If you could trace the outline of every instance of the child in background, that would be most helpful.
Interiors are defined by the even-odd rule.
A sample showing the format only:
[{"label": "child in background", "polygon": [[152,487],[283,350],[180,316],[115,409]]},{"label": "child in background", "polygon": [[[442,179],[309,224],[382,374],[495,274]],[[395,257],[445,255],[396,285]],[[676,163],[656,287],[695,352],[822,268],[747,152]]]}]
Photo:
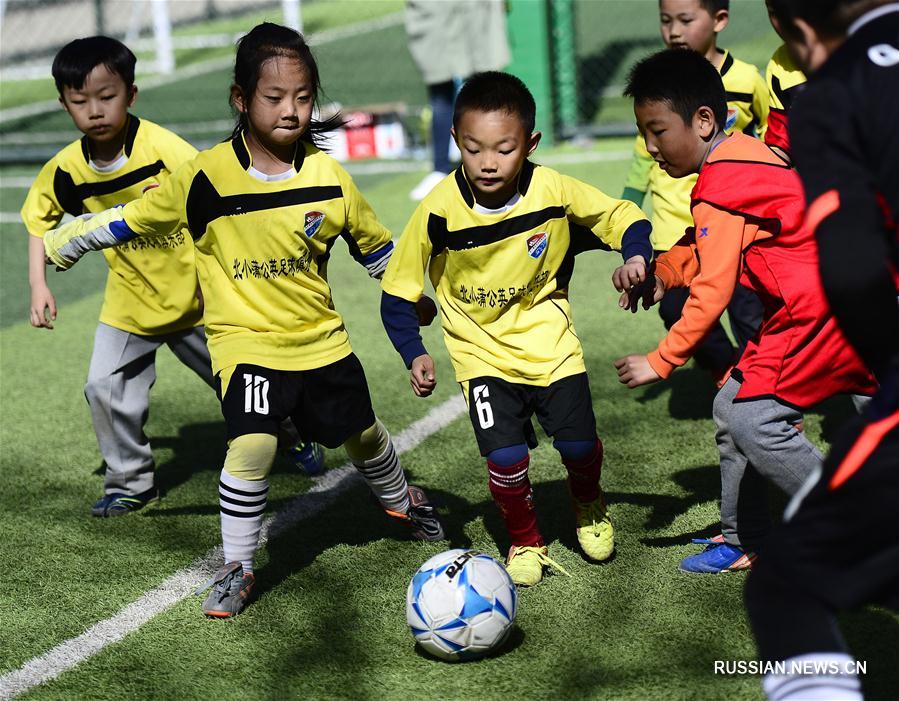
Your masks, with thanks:
[{"label": "child in background", "polygon": [[[740,133],[726,135],[726,98],[719,74],[695,53],[667,50],[643,60],[632,70],[626,93],[633,98],[638,125],[652,155],[672,178],[700,173],[692,193],[694,232],[656,260],[655,285],[645,285],[644,308],[659,300],[673,287],[689,287],[690,293],[683,315],[655,350],[647,355],[630,355],[615,362],[622,383],[634,387],[668,377],[675,368],[685,364],[725,309],[739,280],[759,294],[766,312],[758,336],[753,340],[713,402],[722,481],[721,514],[722,536],[705,542],[705,551],[682,560],[681,571],[714,573],[751,567],[756,549],[770,528],[766,478],[791,495],[821,463],[822,456],[798,427],[806,409],[837,393],[872,394],[877,387],[873,377],[845,338],[829,310],[818,277],[818,256],[812,230],[803,225],[805,210],[802,185],[797,174],[762,142]],[[622,296],[621,306],[635,305],[634,294]]]},{"label": "child in background", "polygon": [[[789,55],[786,45],[782,44],[773,54],[767,65],[766,72],[770,107],[767,127],[764,132],[764,141],[781,156],[790,159],[790,149],[788,129],[788,113],[794,99],[800,93],[806,82],[806,76]],[[771,0],[765,0],[772,26],[782,39],[779,22],[772,8]]]},{"label": "child in background", "polygon": [[279,422],[291,417],[303,436],[329,447],[343,446],[389,516],[405,524],[417,539],[442,540],[443,528],[421,489],[408,486],[391,438],[374,414],[363,369],[352,349],[340,314],[334,309],[326,266],[336,238],[344,238],[353,256],[376,278],[380,278],[394,248],[389,235],[344,169],[315,146],[323,134],[340,121],[317,122],[311,117],[319,89],[319,73],[310,49],[298,32],[275,24],[262,23],[239,40],[231,98],[240,119],[230,139],[202,153],[141,200],[62,227],[44,238],[48,257],[61,268],[68,268],[85,252],[133,240],[150,241],[172,229],[186,228],[194,240],[200,284],[204,294],[208,343],[230,441],[219,486],[225,564],[214,576],[202,610],[210,617],[232,617],[244,609],[254,585],[253,560],[258,546],[268,488],[267,476],[275,456]]},{"label": "child in background", "polygon": [[[753,135],[765,131],[768,115],[768,94],[764,81],[755,67],[737,59],[729,51],[718,48],[717,36],[729,23],[729,0],[659,0],[660,28],[665,45],[670,48],[691,49],[703,55],[720,72],[727,94],[727,115],[724,128],[727,133],[741,132]],[[660,169],[647,151],[643,137],[638,134],[631,166],[622,197],[642,206],[647,193],[651,197],[654,249],[659,252],[668,250],[683,237],[692,220],[690,213],[690,192],[696,181],[695,175],[676,180]],[[710,374],[720,386],[747,343],[757,332],[762,314],[762,309],[757,297],[738,284],[728,308],[731,327],[736,343],[735,349],[722,326],[717,321],[695,355],[696,363]],[[680,317],[688,295],[688,289],[674,289],[667,294],[659,306],[659,313],[669,330]]]},{"label": "child in background", "polygon": [[422,343],[414,305],[422,296],[426,269],[440,302],[446,343],[466,400],[480,453],[487,459],[490,492],[501,512],[511,540],[507,568],[515,584],[535,585],[542,579],[544,566],[553,564],[537,524],[528,472],[529,448],[537,446],[530,418],[535,414],[566,465],[576,519],[578,540],[588,559],[604,561],[614,552],[614,532],[600,485],[603,450],[598,436],[581,344],[574,330],[567,294],[575,251],[590,248],[621,249],[626,264],[615,271],[615,285],[622,290],[643,280],[652,252],[649,241],[650,225],[635,204],[610,198],[592,187],[527,160],[539,143],[533,97],[520,80],[506,73],[486,72],[470,77],[457,96],[452,133],[462,153],[462,166],[436,186],[417,209],[402,235],[382,281],[382,317],[389,336],[409,369],[414,394],[427,397],[436,387],[435,364]]},{"label": "child in background", "polygon": [[[120,516],[139,509],[159,496],[154,483],[154,463],[149,441],[143,430],[149,412],[149,392],[156,379],[155,355],[158,348],[166,344],[178,358],[211,387],[213,380],[198,298],[193,245],[187,232],[174,226],[157,239],[131,242],[105,251],[109,272],[85,390],[99,447],[106,466],[104,494],[92,507],[93,516]],[[170,131],[128,113],[138,94],[134,83],[135,55],[119,41],[102,35],[75,40],[61,49],[54,59],[52,70],[62,105],[84,136],[63,149],[42,168],[29,192],[20,214],[29,236],[30,321],[34,327],[52,329],[57,315],[56,303],[46,281],[43,235],[58,225],[65,212],[76,217],[138,199],[143,193],[162,184],[176,168],[195,157],[197,150]]]}]

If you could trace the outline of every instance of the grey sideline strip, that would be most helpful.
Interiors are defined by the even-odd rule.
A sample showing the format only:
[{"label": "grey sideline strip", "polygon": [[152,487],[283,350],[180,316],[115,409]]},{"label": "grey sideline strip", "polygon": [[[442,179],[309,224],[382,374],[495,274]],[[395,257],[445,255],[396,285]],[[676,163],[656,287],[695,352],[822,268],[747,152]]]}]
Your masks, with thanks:
[{"label": "grey sideline strip", "polygon": [[[222,563],[222,547],[215,547],[185,569],[180,570],[153,589],[109,618],[92,626],[79,636],[63,642],[44,654],[32,659],[16,670],[0,677],[0,700],[11,699],[41,684],[52,680],[103,650],[191,595],[197,586],[212,575]],[[325,509],[343,493],[362,480],[350,463],[325,473],[308,492],[299,496],[264,523],[260,545]],[[448,425],[465,412],[465,403],[461,394],[456,394],[394,437],[395,447],[399,454],[412,450],[430,436]]]}]

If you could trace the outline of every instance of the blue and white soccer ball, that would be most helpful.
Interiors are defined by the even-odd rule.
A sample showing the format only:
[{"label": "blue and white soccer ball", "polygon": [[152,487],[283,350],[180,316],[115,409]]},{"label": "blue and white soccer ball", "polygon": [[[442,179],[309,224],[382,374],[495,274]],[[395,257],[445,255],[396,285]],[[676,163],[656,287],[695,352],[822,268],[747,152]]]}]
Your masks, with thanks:
[{"label": "blue and white soccer ball", "polygon": [[490,556],[469,550],[455,549],[436,555],[425,562],[413,577],[407,591],[407,620],[416,641],[428,652],[444,660],[459,661],[480,657],[503,642],[512,630],[517,610],[517,594],[515,586],[505,568]]}]

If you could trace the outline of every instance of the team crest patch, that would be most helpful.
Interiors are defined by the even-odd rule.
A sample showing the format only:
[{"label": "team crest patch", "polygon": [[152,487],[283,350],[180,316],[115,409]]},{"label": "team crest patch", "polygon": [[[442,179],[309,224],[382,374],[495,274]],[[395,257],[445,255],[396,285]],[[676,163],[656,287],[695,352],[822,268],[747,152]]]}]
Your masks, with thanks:
[{"label": "team crest patch", "polygon": [[539,259],[546,249],[548,242],[548,234],[545,232],[541,232],[532,236],[527,239],[527,250],[529,256],[535,259]]},{"label": "team crest patch", "polygon": [[304,229],[306,236],[310,238],[313,238],[320,228],[325,218],[325,214],[318,211],[312,211],[305,214]]},{"label": "team crest patch", "polygon": [[728,131],[735,125],[737,117],[737,110],[734,108],[729,108],[727,114],[725,126],[725,131]]}]

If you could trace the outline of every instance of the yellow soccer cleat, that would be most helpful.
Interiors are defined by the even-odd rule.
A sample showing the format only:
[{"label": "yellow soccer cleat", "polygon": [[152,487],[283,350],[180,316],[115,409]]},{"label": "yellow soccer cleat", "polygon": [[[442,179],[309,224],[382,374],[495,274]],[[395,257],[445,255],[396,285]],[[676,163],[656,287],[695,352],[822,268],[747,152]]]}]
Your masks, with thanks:
[{"label": "yellow soccer cleat", "polygon": [[534,586],[542,580],[544,567],[550,567],[561,572],[567,576],[571,575],[557,563],[548,557],[548,550],[546,546],[516,546],[512,545],[509,551],[506,568],[512,580],[516,585],[525,586]]},{"label": "yellow soccer cleat", "polygon": [[577,525],[577,535],[578,541],[584,553],[591,561],[606,561],[612,554],[614,550],[614,529],[608,513],[603,493],[600,489],[599,498],[590,503],[582,503],[573,498],[573,502]]}]

